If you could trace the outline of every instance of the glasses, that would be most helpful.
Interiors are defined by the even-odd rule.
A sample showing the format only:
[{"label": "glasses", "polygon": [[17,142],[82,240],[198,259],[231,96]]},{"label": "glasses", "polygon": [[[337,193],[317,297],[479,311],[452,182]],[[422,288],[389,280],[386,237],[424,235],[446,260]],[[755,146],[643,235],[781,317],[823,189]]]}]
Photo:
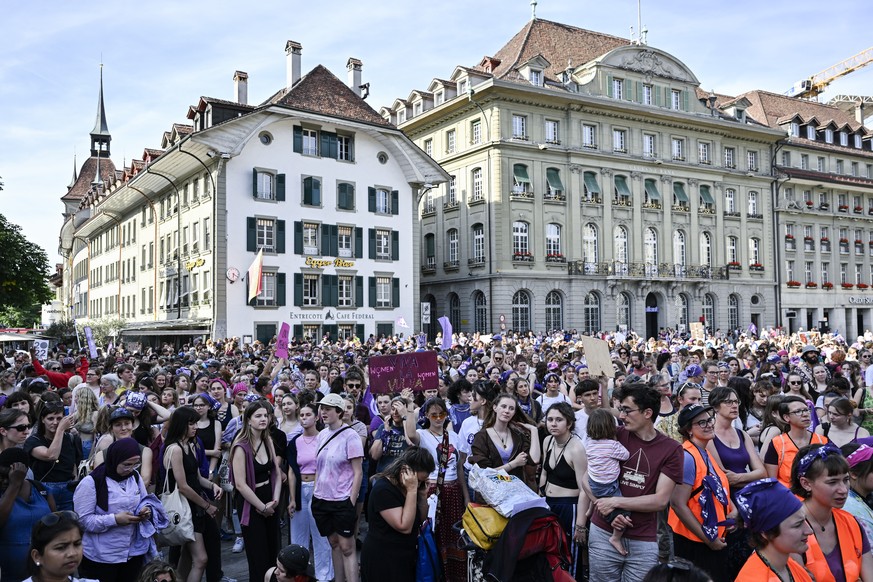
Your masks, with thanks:
[{"label": "glasses", "polygon": [[802,416],[809,416],[811,411],[807,408],[803,408],[805,409],[801,409],[790,411],[787,413],[791,415]]},{"label": "glasses", "polygon": [[721,402],[724,404],[731,406],[740,404],[738,399],[728,399]]},{"label": "glasses", "polygon": [[618,407],[618,413],[624,415],[628,415],[633,412],[636,412],[640,410],[639,408],[635,409],[633,409],[625,407]]},{"label": "glasses", "polygon": [[5,427],[7,430],[12,429],[13,429],[19,432],[23,432],[31,429],[33,425],[27,424],[21,424],[17,425]]},{"label": "glasses", "polygon": [[122,463],[117,466],[120,468],[132,471],[138,470],[141,466],[143,464],[139,463],[131,464]]},{"label": "glasses", "polygon": [[428,418],[438,420],[446,418],[447,414],[444,412],[441,412],[437,413],[432,413],[428,414]]},{"label": "glasses", "polygon": [[800,385],[803,383],[800,381],[788,381],[787,383],[790,385]]},{"label": "glasses", "polygon": [[45,526],[50,527],[58,524],[61,519],[66,519],[78,522],[79,520],[79,516],[76,512],[70,511],[57,511],[45,515],[41,518],[39,523]]},{"label": "glasses", "polygon": [[692,424],[697,426],[700,428],[705,428],[709,426],[714,425],[715,421],[715,416],[708,416],[706,419],[694,422]]},{"label": "glasses", "polygon": [[362,384],[360,383],[348,383],[347,382],[346,387],[350,389],[353,388],[361,388]]},{"label": "glasses", "polygon": [[196,403],[192,405],[195,408],[202,408],[208,406],[204,403]]}]

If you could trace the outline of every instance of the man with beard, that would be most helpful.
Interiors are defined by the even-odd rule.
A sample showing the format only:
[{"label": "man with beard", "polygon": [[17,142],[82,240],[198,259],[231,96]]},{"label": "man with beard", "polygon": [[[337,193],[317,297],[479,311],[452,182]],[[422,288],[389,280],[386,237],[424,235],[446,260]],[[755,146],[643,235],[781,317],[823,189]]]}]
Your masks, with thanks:
[{"label": "man with beard", "polygon": [[801,350],[800,361],[795,367],[793,372],[802,376],[804,385],[810,384],[815,385],[815,381],[813,373],[813,367],[820,362],[819,349],[812,345],[807,345]]}]

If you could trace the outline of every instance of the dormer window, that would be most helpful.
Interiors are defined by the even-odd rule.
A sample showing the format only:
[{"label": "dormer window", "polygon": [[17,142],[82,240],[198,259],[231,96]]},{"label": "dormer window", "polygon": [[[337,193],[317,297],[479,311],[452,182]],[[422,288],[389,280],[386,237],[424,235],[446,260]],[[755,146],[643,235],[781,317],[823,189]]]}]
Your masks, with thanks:
[{"label": "dormer window", "polygon": [[619,100],[623,99],[624,80],[622,79],[614,78],[612,81],[612,97]]},{"label": "dormer window", "polygon": [[531,69],[529,73],[529,80],[532,85],[538,86],[542,86],[542,81],[543,75],[541,70]]},{"label": "dormer window", "polygon": [[435,105],[439,105],[443,103],[445,98],[443,90],[435,93]]},{"label": "dormer window", "polygon": [[746,110],[737,108],[735,111],[735,115],[736,119],[740,122],[745,122],[745,111]]},{"label": "dormer window", "polygon": [[421,115],[423,107],[422,103],[420,102],[419,102],[414,105],[414,115],[416,116]]},{"label": "dormer window", "polygon": [[404,110],[400,110],[397,115],[398,123],[404,123],[406,120],[406,111]]},{"label": "dormer window", "polygon": [[816,137],[816,128],[812,125],[811,124],[806,126],[806,129],[807,139],[815,141]]},{"label": "dormer window", "polygon": [[862,149],[862,138],[860,134],[855,134],[854,137],[854,147],[857,149]]},{"label": "dormer window", "polygon": [[840,132],[840,145],[846,147],[848,146],[848,135],[847,133],[843,131],[844,132]]},{"label": "dormer window", "polygon": [[834,139],[833,131],[830,127],[825,130],[825,139],[826,143],[831,144],[833,143]]},{"label": "dormer window", "polygon": [[799,137],[800,128],[799,123],[795,122],[790,123],[790,136],[793,137]]},{"label": "dormer window", "polygon": [[462,95],[466,93],[467,91],[467,81],[468,80],[464,79],[458,81],[458,95]]}]

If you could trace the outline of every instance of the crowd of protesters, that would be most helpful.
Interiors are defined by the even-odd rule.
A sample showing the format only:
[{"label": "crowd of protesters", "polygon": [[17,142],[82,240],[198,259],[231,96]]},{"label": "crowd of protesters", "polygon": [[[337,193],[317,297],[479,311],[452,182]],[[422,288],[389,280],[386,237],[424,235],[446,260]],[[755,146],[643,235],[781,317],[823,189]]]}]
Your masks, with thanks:
[{"label": "crowd of protesters", "polygon": [[[873,531],[873,333],[850,340],[814,331],[789,335],[776,330],[691,337],[666,330],[657,338],[642,339],[631,333],[599,334],[610,346],[613,371],[595,378],[588,368],[580,336],[573,330],[546,334],[463,335],[428,342],[424,337],[291,341],[287,357],[277,357],[275,343],[244,345],[234,338],[126,351],[122,345],[92,357],[60,344],[44,362],[24,350],[8,350],[0,374],[0,582],[48,581],[46,549],[48,534],[62,536],[77,554],[58,569],[103,582],[130,582],[148,572],[153,582],[235,582],[222,572],[221,540],[233,541],[233,553],[245,552],[250,581],[283,581],[308,572],[315,581],[415,580],[417,538],[430,494],[439,493],[436,545],[447,582],[468,580],[468,559],[456,528],[471,500],[482,501],[468,482],[473,467],[502,469],[542,496],[564,530],[572,555],[566,574],[576,580],[666,579],[660,563],[692,580],[750,580],[767,572],[782,580],[873,580],[870,536]],[[439,387],[425,392],[370,393],[368,358],[418,350],[437,350]],[[157,545],[164,511],[158,496],[176,490],[190,504],[194,539],[167,549]],[[294,545],[281,549],[283,528]]]}]

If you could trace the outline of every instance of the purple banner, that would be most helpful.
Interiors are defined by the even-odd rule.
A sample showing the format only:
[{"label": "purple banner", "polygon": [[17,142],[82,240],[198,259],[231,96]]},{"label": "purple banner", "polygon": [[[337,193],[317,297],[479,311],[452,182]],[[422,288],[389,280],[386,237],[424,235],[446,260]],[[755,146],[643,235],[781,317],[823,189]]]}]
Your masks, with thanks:
[{"label": "purple banner", "polygon": [[448,317],[444,316],[438,319],[439,322],[442,328],[442,339],[441,348],[444,350],[449,350],[452,346],[452,339],[453,329],[450,321]]},{"label": "purple banner", "polygon": [[430,351],[425,351],[396,355],[371,357],[368,364],[370,385],[370,391],[375,394],[384,393],[399,393],[403,390],[409,388],[416,392],[438,388],[438,369],[436,352]]},{"label": "purple banner", "polygon": [[278,335],[275,354],[277,358],[288,358],[288,348],[290,327],[288,323],[283,322]]}]

